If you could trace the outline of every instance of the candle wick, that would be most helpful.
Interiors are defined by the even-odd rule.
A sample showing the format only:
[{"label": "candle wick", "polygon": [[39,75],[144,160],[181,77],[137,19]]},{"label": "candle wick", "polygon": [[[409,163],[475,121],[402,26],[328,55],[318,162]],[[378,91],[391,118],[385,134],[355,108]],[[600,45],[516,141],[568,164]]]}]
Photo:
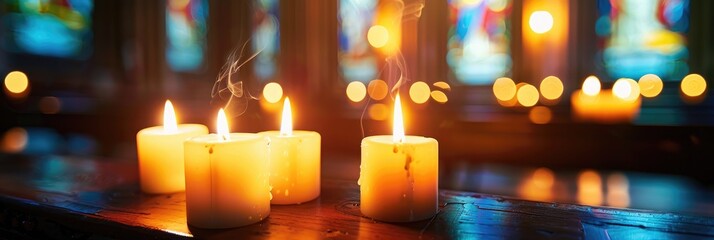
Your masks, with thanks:
[{"label": "candle wick", "polygon": [[227,139],[226,135],[221,134],[222,139],[225,141],[227,140]]}]

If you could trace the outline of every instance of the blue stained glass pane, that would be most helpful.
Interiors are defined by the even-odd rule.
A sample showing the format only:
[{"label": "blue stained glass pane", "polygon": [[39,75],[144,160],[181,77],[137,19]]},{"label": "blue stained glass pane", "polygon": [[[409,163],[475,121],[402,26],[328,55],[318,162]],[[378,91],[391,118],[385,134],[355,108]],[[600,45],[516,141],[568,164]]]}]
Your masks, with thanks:
[{"label": "blue stained glass pane", "polygon": [[205,56],[208,14],[208,4],[207,0],[168,0],[166,7],[166,34],[167,38],[166,57],[169,66],[172,70],[182,72],[189,72],[197,70],[203,65]]},{"label": "blue stained glass pane", "polygon": [[449,0],[449,18],[451,25],[447,45],[447,62],[457,80],[470,85],[487,85],[492,83],[496,78],[504,76],[511,70],[512,63],[510,53],[510,18],[512,2],[508,0],[474,1],[460,0]]},{"label": "blue stained glass pane", "polygon": [[689,0],[598,0],[598,13],[599,17],[596,23],[596,33],[600,37],[599,42],[603,64],[608,75],[613,79],[626,77],[636,79],[646,74],[656,74],[666,81],[679,81],[686,73],[686,63],[689,53],[686,43],[686,33],[689,25]]},{"label": "blue stained glass pane", "polygon": [[39,1],[19,0],[17,1],[5,1],[6,15],[2,16],[1,22],[5,31],[2,35],[3,47],[10,52],[17,52],[45,56],[65,58],[84,59],[91,53],[92,21],[93,0],[79,0],[69,1],[49,0]]}]

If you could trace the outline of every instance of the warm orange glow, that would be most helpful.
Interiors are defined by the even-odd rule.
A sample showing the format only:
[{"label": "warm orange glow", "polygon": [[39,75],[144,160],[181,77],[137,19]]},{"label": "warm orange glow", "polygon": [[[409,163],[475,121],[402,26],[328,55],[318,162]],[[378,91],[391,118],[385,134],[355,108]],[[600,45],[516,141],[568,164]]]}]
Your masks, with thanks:
[{"label": "warm orange glow", "polygon": [[230,138],[229,132],[230,133],[227,121],[227,118],[223,109],[224,108],[221,108],[218,113],[217,118],[217,135],[218,133],[220,139],[227,140],[231,139]]},{"label": "warm orange glow", "polygon": [[661,92],[663,88],[663,82],[657,75],[651,74],[646,74],[639,79],[638,83],[642,96],[646,97],[651,98],[658,96]]},{"label": "warm orange glow", "polygon": [[550,31],[553,27],[554,21],[553,17],[551,13],[547,11],[534,11],[529,18],[529,23],[530,29],[534,32],[538,34],[542,34]]},{"label": "warm orange glow", "polygon": [[169,132],[174,132],[178,131],[177,124],[176,115],[172,104],[169,99],[165,102],[164,117],[164,131]]},{"label": "warm orange glow", "polygon": [[15,127],[8,130],[4,135],[0,146],[0,150],[7,153],[17,153],[22,152],[25,148],[27,144],[28,139],[28,135],[27,131],[23,128]]},{"label": "warm orange glow", "polygon": [[387,113],[389,112],[388,107],[384,104],[380,103],[376,103],[371,105],[370,105],[368,109],[368,114],[371,119],[379,121],[387,120],[389,114]]},{"label": "warm orange glow", "polygon": [[636,101],[640,94],[639,85],[633,79],[625,78],[621,78],[616,81],[613,87],[612,91],[615,96],[621,99],[628,101]]},{"label": "warm orange glow", "polygon": [[17,71],[12,71],[6,75],[4,81],[4,85],[7,91],[13,94],[22,94],[28,89],[29,83],[27,76],[23,72]]},{"label": "warm orange glow", "polygon": [[292,120],[292,116],[291,105],[288,97],[286,97],[284,102],[282,114],[280,133],[281,135],[285,135],[289,136],[292,135],[293,131]]},{"label": "warm orange glow", "polygon": [[607,179],[607,192],[606,201],[609,206],[624,208],[628,207],[630,204],[629,187],[629,183],[627,178],[624,174],[620,173],[614,173],[609,175]]},{"label": "warm orange glow", "polygon": [[537,89],[532,85],[528,84],[524,84],[522,87],[518,88],[517,93],[517,95],[518,103],[522,105],[522,106],[529,107],[533,106],[538,102],[539,98],[539,94]]},{"label": "warm orange glow", "polygon": [[393,141],[396,143],[403,143],[405,140],[405,133],[403,119],[403,115],[401,103],[399,94],[397,94],[395,100],[394,106],[393,121]]},{"label": "warm orange glow", "polygon": [[409,92],[409,95],[412,101],[416,103],[421,104],[425,103],[430,97],[430,95],[431,91],[429,85],[424,82],[420,81],[418,81],[411,85]]},{"label": "warm orange glow", "polygon": [[582,88],[582,92],[586,95],[590,96],[594,96],[598,95],[601,89],[601,84],[598,78],[594,76],[588,76],[583,83]]},{"label": "warm orange glow", "polygon": [[383,26],[379,25],[375,25],[371,27],[370,27],[368,31],[367,37],[370,44],[372,46],[376,48],[381,48],[385,46],[388,42],[389,40],[389,31]]},{"label": "warm orange glow", "polygon": [[272,82],[265,85],[263,91],[263,96],[266,101],[270,103],[276,103],[282,98],[283,94],[283,90],[280,84],[273,82]]},{"label": "warm orange glow", "polygon": [[383,54],[387,56],[393,56],[401,49],[402,39],[402,15],[404,8],[404,2],[400,1],[377,1],[379,2],[374,15],[374,25],[368,30],[367,37],[368,42]]},{"label": "warm orange glow", "polygon": [[439,90],[435,90],[431,92],[431,97],[437,102],[442,103],[446,103],[448,100],[448,98],[445,93]]},{"label": "warm orange glow", "polygon": [[370,81],[370,82],[367,87],[367,91],[370,97],[373,99],[378,101],[383,99],[387,96],[389,89],[388,91],[388,86],[386,82],[382,80],[378,79],[377,79]]},{"label": "warm orange glow", "polygon": [[555,100],[561,97],[563,92],[564,88],[562,81],[558,77],[552,76],[548,76],[541,81],[539,88],[542,95],[545,99],[551,100]]},{"label": "warm orange glow", "polygon": [[349,83],[346,89],[346,94],[349,100],[353,102],[358,102],[362,101],[365,97],[367,91],[365,86],[364,83],[358,81],[354,81],[350,83]]},{"label": "warm orange glow", "polygon": [[533,123],[540,124],[545,124],[550,122],[552,118],[552,114],[551,110],[547,107],[543,106],[536,106],[531,109],[529,113],[529,118]]},{"label": "warm orange glow", "polygon": [[532,175],[523,182],[519,188],[519,193],[523,198],[531,200],[544,201],[548,201],[552,200],[553,194],[553,188],[555,181],[555,176],[552,170],[542,167],[533,171]]},{"label": "warm orange glow", "polygon": [[494,95],[498,100],[503,101],[507,101],[511,100],[515,97],[517,89],[515,83],[511,78],[502,77],[495,80],[493,86],[493,91]]},{"label": "warm orange glow", "polygon": [[578,190],[577,197],[579,203],[587,205],[602,205],[603,201],[602,179],[598,173],[592,170],[587,170],[580,173],[578,179]]},{"label": "warm orange glow", "polygon": [[697,74],[689,74],[682,80],[681,85],[681,90],[686,96],[693,97],[697,97],[701,95],[705,92],[707,85],[706,81],[701,75]]}]

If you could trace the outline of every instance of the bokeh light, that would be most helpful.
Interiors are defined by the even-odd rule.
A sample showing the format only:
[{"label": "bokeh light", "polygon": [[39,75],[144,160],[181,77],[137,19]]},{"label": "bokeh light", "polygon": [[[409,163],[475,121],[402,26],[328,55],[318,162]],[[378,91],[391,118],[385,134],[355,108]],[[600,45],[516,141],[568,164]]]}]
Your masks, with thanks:
[{"label": "bokeh light", "polygon": [[578,178],[577,189],[578,187],[577,198],[579,203],[587,205],[602,205],[603,201],[602,179],[598,173],[592,170],[585,170],[579,174]]},{"label": "bokeh light", "polygon": [[701,75],[697,74],[689,74],[682,80],[681,85],[681,92],[690,97],[697,97],[701,95],[705,92],[707,85],[705,79]]},{"label": "bokeh light", "polygon": [[558,77],[552,76],[548,76],[541,81],[539,88],[542,95],[545,99],[551,100],[555,100],[561,97],[563,92],[564,88],[562,81]]},{"label": "bokeh light", "polygon": [[529,112],[529,117],[530,121],[536,124],[546,124],[550,122],[552,118],[552,114],[551,110],[547,107],[543,106],[537,106],[532,108]]},{"label": "bokeh light", "polygon": [[658,96],[661,92],[663,88],[663,81],[657,75],[653,74],[646,74],[639,79],[638,84],[640,89],[641,95],[645,97],[652,98]]},{"label": "bokeh light", "polygon": [[370,27],[368,31],[367,38],[370,45],[376,48],[381,48],[385,46],[388,42],[389,40],[389,32],[387,28],[383,26],[379,25],[375,25],[371,27]]},{"label": "bokeh light", "polygon": [[627,78],[622,78],[617,80],[613,86],[613,94],[617,97],[627,101],[635,101],[639,97],[640,93],[639,86],[635,80]]},{"label": "bokeh light", "polygon": [[515,82],[509,78],[503,77],[495,80],[493,86],[493,91],[494,95],[498,100],[506,102],[510,100],[514,99],[517,90]]},{"label": "bokeh light", "polygon": [[434,83],[433,82],[433,86],[440,88],[443,90],[451,90],[451,88],[449,84],[443,81],[439,81]]},{"label": "bokeh light", "polygon": [[627,177],[621,173],[614,173],[609,175],[607,179],[607,190],[606,201],[607,205],[615,207],[625,208],[630,205],[629,184]]},{"label": "bokeh light", "polygon": [[445,93],[439,90],[435,90],[431,92],[431,97],[437,102],[442,103],[446,103],[448,100],[448,98]]},{"label": "bokeh light", "polygon": [[550,31],[553,27],[554,20],[552,14],[546,11],[534,11],[530,16],[529,21],[529,25],[532,31],[538,34],[542,34]]},{"label": "bokeh light", "polygon": [[8,130],[4,135],[2,139],[2,143],[1,148],[3,152],[10,153],[18,153],[24,150],[27,144],[28,138],[28,133],[24,128],[16,127]]},{"label": "bokeh light", "polygon": [[368,109],[368,114],[370,118],[370,119],[380,121],[388,120],[387,119],[389,116],[390,111],[386,104],[379,103],[375,103],[375,104],[370,105]]},{"label": "bokeh light", "polygon": [[530,107],[535,105],[538,101],[539,99],[539,95],[538,91],[536,87],[530,84],[524,84],[524,85],[517,89],[517,99],[519,104],[526,107]]},{"label": "bokeh light", "polygon": [[23,72],[17,71],[12,71],[5,76],[4,83],[5,88],[9,93],[17,95],[24,95],[25,91],[27,91],[29,84],[28,78]]},{"label": "bokeh light", "polygon": [[365,98],[366,94],[366,87],[363,82],[358,81],[354,81],[350,83],[349,83],[346,89],[346,94],[349,100],[353,102],[359,102],[363,100]]},{"label": "bokeh light", "polygon": [[412,101],[416,103],[421,104],[425,103],[431,96],[431,91],[429,85],[424,82],[420,81],[419,81],[412,84],[409,90],[409,95]]},{"label": "bokeh light", "polygon": [[272,103],[276,103],[282,98],[283,94],[283,90],[280,84],[273,82],[272,82],[265,85],[263,91],[263,96],[266,100],[267,102]]},{"label": "bokeh light", "polygon": [[367,87],[367,91],[370,97],[375,100],[380,100],[384,99],[387,95],[389,91],[387,83],[385,81],[378,79],[377,79],[370,81],[370,82]]},{"label": "bokeh light", "polygon": [[55,114],[59,112],[61,108],[61,101],[57,97],[51,96],[44,96],[46,97],[42,97],[39,101],[39,108],[42,113],[47,114]]},{"label": "bokeh light", "polygon": [[582,92],[586,95],[590,96],[594,96],[598,95],[601,89],[601,84],[598,78],[594,76],[588,76],[583,83],[582,88]]}]

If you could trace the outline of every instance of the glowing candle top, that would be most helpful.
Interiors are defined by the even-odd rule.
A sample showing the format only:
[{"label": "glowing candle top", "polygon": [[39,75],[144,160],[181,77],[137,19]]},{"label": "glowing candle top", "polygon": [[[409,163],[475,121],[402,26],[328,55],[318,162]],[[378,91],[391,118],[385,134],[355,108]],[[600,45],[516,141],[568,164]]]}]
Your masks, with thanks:
[{"label": "glowing candle top", "polygon": [[395,99],[393,119],[393,141],[396,143],[403,143],[405,140],[405,134],[402,109],[399,95],[398,93]]},{"label": "glowing candle top", "polygon": [[284,103],[282,114],[281,126],[280,131],[280,135],[289,136],[293,134],[292,118],[292,114],[290,102],[288,97],[286,97]]}]

